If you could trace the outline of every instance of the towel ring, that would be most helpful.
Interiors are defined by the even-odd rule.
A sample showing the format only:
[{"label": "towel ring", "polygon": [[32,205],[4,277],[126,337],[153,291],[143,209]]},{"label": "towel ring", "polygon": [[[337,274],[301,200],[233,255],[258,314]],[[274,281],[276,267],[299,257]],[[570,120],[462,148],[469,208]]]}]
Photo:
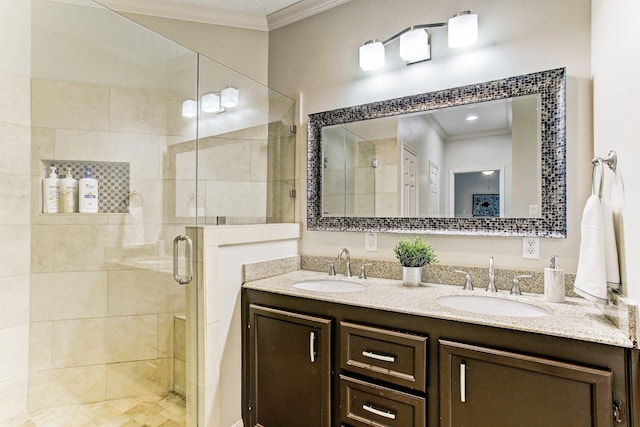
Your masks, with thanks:
[{"label": "towel ring", "polygon": [[603,190],[604,174],[604,164],[606,164],[611,170],[615,172],[617,168],[617,154],[615,150],[610,150],[606,158],[598,157],[593,158],[592,162],[593,166],[592,173],[592,194],[595,195],[596,193],[596,170],[599,165],[600,173],[600,182],[598,188],[597,194],[599,199],[601,199]]},{"label": "towel ring", "polygon": [[134,190],[129,193],[129,198],[130,202],[137,198],[139,201],[140,207],[142,207],[144,203],[143,196]]}]

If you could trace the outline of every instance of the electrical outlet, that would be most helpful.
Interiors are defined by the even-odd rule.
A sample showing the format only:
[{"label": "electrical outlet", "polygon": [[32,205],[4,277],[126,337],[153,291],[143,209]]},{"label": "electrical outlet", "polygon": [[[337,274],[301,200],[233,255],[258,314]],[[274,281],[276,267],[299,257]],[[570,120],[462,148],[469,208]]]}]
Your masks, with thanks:
[{"label": "electrical outlet", "polygon": [[522,259],[540,259],[540,245],[539,238],[524,237],[522,247]]},{"label": "electrical outlet", "polygon": [[377,233],[370,232],[366,232],[368,233],[365,233],[365,251],[377,252],[378,248],[377,247]]}]

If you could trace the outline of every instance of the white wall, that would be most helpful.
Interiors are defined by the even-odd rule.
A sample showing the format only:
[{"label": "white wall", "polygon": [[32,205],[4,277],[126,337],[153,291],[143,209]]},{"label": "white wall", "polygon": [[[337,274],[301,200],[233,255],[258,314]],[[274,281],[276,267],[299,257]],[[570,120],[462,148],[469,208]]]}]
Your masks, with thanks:
[{"label": "white wall", "polygon": [[[590,0],[574,0],[559,2],[554,0],[524,1],[487,0],[482,2],[446,1],[397,0],[392,3],[385,0],[354,0],[336,8],[272,32],[269,43],[269,86],[283,93],[302,92],[304,102],[301,107],[302,129],[306,128],[306,115],[335,108],[462,85],[558,67],[566,67],[568,76],[567,110],[567,134],[568,238],[541,241],[541,254],[545,259],[534,261],[521,259],[521,238],[430,236],[429,240],[438,253],[441,262],[485,266],[489,255],[495,256],[497,266],[540,269],[548,265],[548,257],[557,253],[567,271],[575,271],[579,244],[579,217],[590,188],[590,159],[592,155],[590,58]],[[392,43],[387,51],[387,68],[382,72],[364,73],[358,66],[358,48],[364,41],[374,38],[384,39],[412,24],[443,21],[457,11],[470,8],[479,14],[479,43],[472,49],[449,51],[446,46],[446,30],[437,28],[432,31],[432,61],[406,66],[393,58],[397,55],[397,42]],[[340,246],[348,246],[353,255],[394,259],[392,250],[399,236],[391,234],[378,236],[378,254],[364,252],[362,233],[305,232],[301,246],[303,254],[334,255]],[[299,135],[298,159],[303,168],[301,189],[305,189],[306,135]],[[300,207],[304,224],[306,208],[305,192],[301,190]]]},{"label": "white wall", "polygon": [[621,262],[621,272],[624,293],[637,302],[640,302],[640,285],[637,280],[640,275],[640,265],[637,261],[640,254],[640,169],[638,163],[640,152],[640,105],[637,100],[640,96],[640,84],[637,79],[640,74],[640,57],[638,53],[637,43],[640,38],[640,27],[637,23],[637,17],[640,12],[640,4],[635,0],[592,0],[593,15],[592,62],[594,85],[594,151],[596,155],[604,156],[612,149],[616,149],[618,156],[618,182],[611,187],[610,195],[618,215],[616,226]]}]

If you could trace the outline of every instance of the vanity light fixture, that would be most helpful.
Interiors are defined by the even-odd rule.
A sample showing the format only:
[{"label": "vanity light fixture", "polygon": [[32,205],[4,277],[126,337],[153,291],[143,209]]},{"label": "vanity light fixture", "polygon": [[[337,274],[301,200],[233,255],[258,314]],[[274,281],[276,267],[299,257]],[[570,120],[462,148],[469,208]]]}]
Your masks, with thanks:
[{"label": "vanity light fixture", "polygon": [[[226,111],[226,108],[232,108],[238,106],[239,102],[239,89],[235,87],[227,87],[218,92],[208,92],[203,95],[200,100],[200,108],[203,113],[220,113]],[[189,118],[197,117],[198,103],[194,100],[188,99],[182,102],[182,117]]]},{"label": "vanity light fixture", "polygon": [[194,100],[188,99],[182,102],[182,117],[188,118],[192,118],[196,116],[197,114],[197,102]]},{"label": "vanity light fixture", "polygon": [[229,86],[225,88],[221,91],[221,103],[222,107],[228,108],[232,108],[237,106],[239,102],[239,89],[234,87]]},{"label": "vanity light fixture", "polygon": [[400,42],[400,57],[409,64],[431,59],[431,48],[429,42],[429,35],[425,29],[430,28],[436,28],[448,26],[448,47],[454,48],[472,45],[476,43],[478,33],[477,14],[473,14],[469,11],[463,11],[456,14],[446,22],[415,25],[405,29],[383,41],[375,39],[365,42],[359,49],[359,63],[362,70],[369,71],[385,67],[385,53],[384,46],[399,38]]},{"label": "vanity light fixture", "polygon": [[224,108],[221,107],[220,99],[220,95],[213,93],[207,93],[202,96],[201,101],[201,110],[206,113],[216,113],[224,111]]}]

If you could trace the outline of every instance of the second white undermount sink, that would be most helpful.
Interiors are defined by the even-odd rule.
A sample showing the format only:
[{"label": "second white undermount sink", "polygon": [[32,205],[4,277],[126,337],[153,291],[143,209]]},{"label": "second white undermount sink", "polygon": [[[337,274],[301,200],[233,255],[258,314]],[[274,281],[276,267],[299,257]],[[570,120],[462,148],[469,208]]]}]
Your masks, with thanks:
[{"label": "second white undermount sink", "polygon": [[323,279],[319,280],[308,280],[294,283],[293,287],[296,288],[316,292],[334,292],[343,293],[360,291],[366,289],[366,286],[362,284],[345,280],[330,280]]},{"label": "second white undermount sink", "polygon": [[536,306],[515,300],[475,295],[450,295],[437,298],[436,302],[440,305],[451,308],[480,314],[484,314],[500,316],[523,317],[540,317],[547,316],[549,313],[545,310]]}]

